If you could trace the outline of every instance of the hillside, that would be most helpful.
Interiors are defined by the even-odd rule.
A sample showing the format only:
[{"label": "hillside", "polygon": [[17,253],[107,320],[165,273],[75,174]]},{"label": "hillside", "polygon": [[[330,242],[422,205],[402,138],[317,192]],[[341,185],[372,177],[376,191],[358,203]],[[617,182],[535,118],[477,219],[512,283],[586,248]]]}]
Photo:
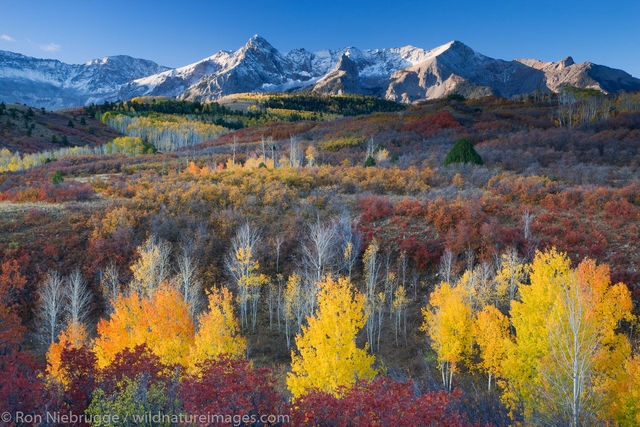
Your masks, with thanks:
[{"label": "hillside", "polygon": [[[14,337],[41,362],[51,357],[49,330],[36,320],[46,304],[38,297],[57,272],[70,283],[80,277],[92,299],[82,311],[88,348],[68,340],[75,367],[119,378],[120,372],[152,372],[154,384],[179,388],[189,403],[237,382],[226,379],[250,369],[250,392],[300,420],[309,414],[288,398],[299,395],[289,379],[303,340],[300,326],[313,324],[306,316],[317,315],[320,331],[310,339],[339,341],[361,357],[358,372],[378,371],[382,382],[358,383],[354,406],[369,404],[395,411],[396,405],[411,405],[411,417],[423,409],[445,426],[451,420],[506,426],[527,419],[536,402],[526,391],[546,384],[537,376],[524,377],[519,373],[554,368],[549,337],[563,313],[563,290],[570,289],[602,328],[604,359],[621,361],[599,365],[593,376],[607,375],[613,385],[600,393],[608,402],[598,414],[605,419],[619,419],[626,386],[631,383],[639,341],[635,320],[640,302],[640,252],[637,247],[640,213],[640,92],[607,95],[595,90],[565,88],[558,92],[509,98],[490,96],[466,99],[459,94],[408,105],[369,96],[274,93],[232,95],[215,104],[152,96],[55,112],[34,111],[27,122],[35,124],[30,138],[17,128],[29,108],[16,106],[10,147],[29,147],[31,154],[12,158],[19,170],[4,171],[10,156],[0,156],[0,263],[12,284],[27,283],[11,294]],[[221,349],[205,347],[209,342],[222,342],[225,351],[253,362],[209,362],[215,387],[191,373],[199,344],[219,358]],[[57,151],[45,162],[36,151],[52,149],[45,128],[88,146],[84,149]],[[332,347],[307,368],[322,378],[354,374],[335,371]],[[488,340],[495,335],[513,352],[497,353],[500,377],[485,363]],[[472,153],[474,162],[443,165],[455,143]],[[318,392],[304,407],[327,408],[335,398]],[[399,382],[416,381],[400,390],[412,397],[417,389],[425,401],[394,398]],[[82,375],[68,390],[95,389]],[[529,342],[509,329],[533,331]],[[161,372],[180,372],[185,380],[165,377]],[[446,342],[454,342],[456,351],[443,355]],[[149,348],[117,353],[144,342]],[[54,324],[54,342],[66,325]],[[509,372],[510,363],[526,368]],[[543,356],[527,353],[533,345]]]},{"label": "hillside", "polygon": [[68,147],[81,146],[97,146],[105,144],[120,134],[107,128],[92,116],[88,115],[82,110],[49,111],[42,109],[33,108],[19,104],[4,104],[0,105],[0,149],[6,149],[12,152],[27,153],[28,154]]}]

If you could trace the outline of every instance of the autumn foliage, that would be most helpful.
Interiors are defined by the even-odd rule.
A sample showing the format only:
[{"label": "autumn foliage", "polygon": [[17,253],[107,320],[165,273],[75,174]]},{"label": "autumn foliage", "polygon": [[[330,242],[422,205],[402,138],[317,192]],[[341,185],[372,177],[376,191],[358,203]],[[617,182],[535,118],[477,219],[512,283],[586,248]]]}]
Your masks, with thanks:
[{"label": "autumn foliage", "polygon": [[286,379],[289,389],[293,395],[297,397],[309,391],[318,390],[339,395],[342,386],[354,385],[358,380],[371,379],[377,374],[373,366],[374,358],[367,351],[367,347],[361,349],[356,346],[355,337],[365,324],[366,318],[364,311],[364,297],[360,294],[354,295],[349,280],[343,277],[337,280],[326,277],[319,285],[318,298],[318,309],[315,315],[308,319],[308,325],[303,326],[301,332],[295,339],[297,352],[292,352],[292,370]]},{"label": "autumn foliage", "polygon": [[[535,419],[562,420],[575,425],[626,416],[636,410],[614,397],[624,381],[633,381],[634,361],[631,357],[629,339],[618,330],[622,323],[634,320],[630,293],[624,284],[611,284],[608,267],[585,258],[574,270],[565,254],[553,249],[537,253],[530,267],[530,284],[521,284],[520,268],[506,268],[508,257],[504,258],[496,286],[475,270],[467,271],[454,287],[444,282],[431,293],[429,306],[423,309],[425,321],[423,327],[437,356],[444,386],[451,389],[453,375],[462,366],[476,367],[488,375],[488,390],[493,378],[498,378],[503,401],[510,409],[513,418],[521,409],[526,423]],[[517,283],[508,305],[507,317],[495,305],[502,307],[499,284],[510,274]],[[632,376],[623,371],[626,362]]]},{"label": "autumn foliage", "polygon": [[187,364],[190,347],[194,338],[195,328],[186,305],[176,290],[168,286],[163,286],[152,295],[148,297],[132,292],[128,295],[122,295],[114,302],[114,310],[109,320],[103,319],[98,323],[98,337],[95,341],[94,347],[99,367],[106,367],[120,351],[126,348],[131,348],[145,344],[167,364]]},{"label": "autumn foliage", "polygon": [[434,114],[416,118],[405,125],[406,129],[414,132],[424,137],[428,137],[433,135],[440,131],[447,129],[461,129],[460,125],[449,111],[442,111]]},{"label": "autumn foliage", "polygon": [[258,420],[260,415],[273,415],[280,414],[284,406],[284,401],[276,392],[268,369],[253,369],[250,361],[222,355],[217,359],[208,359],[198,366],[198,374],[188,376],[181,381],[180,388],[180,395],[184,402],[184,408],[188,413],[197,414],[226,414],[236,416],[244,416]]},{"label": "autumn foliage", "polygon": [[[83,413],[159,411],[168,414],[196,411],[245,411],[258,416],[273,411],[289,413],[294,423],[323,425],[422,424],[460,425],[468,419],[481,424],[638,424],[637,303],[640,299],[640,186],[638,182],[640,123],[639,94],[592,94],[588,101],[576,100],[569,110],[554,93],[513,99],[433,100],[380,112],[374,103],[354,108],[359,99],[288,95],[266,108],[270,94],[250,99],[247,111],[233,111],[218,104],[150,98],[65,112],[79,130],[82,117],[98,134],[108,134],[94,115],[130,136],[113,133],[100,147],[72,147],[35,154],[33,140],[9,140],[10,148],[29,147],[28,155],[0,149],[0,239],[0,374],[0,409],[33,411],[43,407]],[[45,282],[55,272],[62,278],[51,343],[41,344]],[[81,325],[70,321],[70,274],[77,270],[92,298]],[[445,158],[460,137],[472,145],[485,164],[461,163],[443,168]],[[234,245],[234,235],[247,223],[257,232],[255,245]],[[339,111],[317,111],[322,105],[344,102]],[[578,121],[572,128],[562,124],[571,110]],[[602,117],[586,119],[590,104]],[[323,236],[310,232],[314,223],[323,229]],[[67,130],[74,145],[81,137]],[[391,379],[414,378],[405,384]]]},{"label": "autumn foliage", "polygon": [[67,328],[59,334],[57,341],[51,344],[47,353],[47,374],[50,380],[65,385],[69,384],[70,379],[65,376],[65,372],[62,371],[62,354],[64,350],[77,349],[87,344],[87,334],[83,324],[71,322]]},{"label": "autumn foliage", "polygon": [[225,288],[218,290],[211,291],[208,297],[209,303],[209,311],[201,315],[199,319],[199,329],[195,336],[193,346],[189,355],[189,362],[192,367],[209,359],[215,359],[224,355],[228,357],[242,357],[246,351],[246,339],[241,336],[237,319],[234,315],[233,295]]},{"label": "autumn foliage", "polygon": [[4,262],[0,268],[0,353],[7,352],[18,346],[22,341],[26,329],[22,322],[21,312],[22,313],[21,303],[23,303],[23,294],[25,290],[26,278],[22,275],[20,265],[17,260],[13,259]]},{"label": "autumn foliage", "polygon": [[382,377],[371,381],[363,381],[358,384],[344,387],[340,391],[338,397],[326,392],[316,391],[297,398],[292,402],[291,421],[296,425],[350,426],[367,425],[435,425],[462,426],[468,424],[455,408],[454,404],[459,394],[454,393],[438,392],[416,393],[416,385],[411,382],[404,383]]}]

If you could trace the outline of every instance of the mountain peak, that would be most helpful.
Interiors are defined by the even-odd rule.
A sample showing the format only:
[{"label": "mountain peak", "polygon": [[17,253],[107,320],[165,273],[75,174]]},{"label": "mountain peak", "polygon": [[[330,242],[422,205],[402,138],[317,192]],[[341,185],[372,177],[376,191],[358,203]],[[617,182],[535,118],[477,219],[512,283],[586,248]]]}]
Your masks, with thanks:
[{"label": "mountain peak", "polygon": [[566,67],[576,64],[571,56],[569,56],[558,62],[558,64],[564,67]]},{"label": "mountain peak", "polygon": [[340,58],[335,68],[336,70],[340,70],[353,73],[358,74],[358,70],[357,65],[350,57],[349,52],[345,52]]},{"label": "mountain peak", "polygon": [[[255,34],[241,47],[234,51],[222,51],[192,64],[170,70],[151,61],[124,56],[110,56],[97,58],[82,64],[66,64],[59,61],[39,59],[0,50],[0,88],[11,88],[0,92],[0,100],[11,102],[19,101],[49,108],[68,107],[147,95],[161,95],[209,102],[232,93],[301,90],[323,93],[355,93],[373,95],[406,102],[437,98],[455,90],[468,90],[470,96],[492,93],[506,97],[538,90],[555,90],[566,84],[581,87],[598,85],[607,92],[640,90],[640,80],[621,71],[585,62],[576,67],[571,56],[555,63],[521,58],[514,61],[492,58],[477,52],[459,40],[453,40],[429,50],[408,46],[386,49],[360,49],[349,47],[311,51],[295,49],[283,55],[259,34]],[[29,80],[29,88],[25,90],[25,79]]]},{"label": "mountain peak", "polygon": [[471,54],[475,53],[475,51],[460,41],[456,40],[452,40],[452,41],[437,47],[429,51],[429,54],[433,56],[438,56],[446,52],[449,52],[463,54]]},{"label": "mountain peak", "polygon": [[260,48],[261,47],[273,48],[273,46],[264,38],[258,34],[254,34],[248,41],[245,45],[246,48],[256,47]]},{"label": "mountain peak", "polygon": [[446,47],[452,49],[467,49],[472,50],[471,48],[464,43],[458,40],[453,40],[440,47]]},{"label": "mountain peak", "polygon": [[92,65],[97,65],[104,64],[110,59],[108,58],[110,57],[106,56],[102,58],[95,58],[86,62],[85,65],[89,66]]}]

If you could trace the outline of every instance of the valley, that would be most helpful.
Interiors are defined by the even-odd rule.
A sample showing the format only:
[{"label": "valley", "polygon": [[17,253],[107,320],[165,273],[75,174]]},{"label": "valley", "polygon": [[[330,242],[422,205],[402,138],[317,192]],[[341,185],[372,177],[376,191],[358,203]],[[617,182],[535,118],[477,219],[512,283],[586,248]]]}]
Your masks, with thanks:
[{"label": "valley", "polygon": [[[468,98],[459,93],[408,104],[366,95],[328,95],[311,92],[228,94],[217,103],[152,95],[49,112],[9,103],[0,112],[0,239],[3,336],[0,347],[13,360],[3,369],[17,369],[11,391],[38,402],[95,391],[119,395],[110,381],[128,372],[157,374],[151,381],[163,390],[179,386],[182,410],[197,411],[203,396],[242,398],[247,393],[264,403],[246,405],[247,411],[288,414],[295,424],[333,407],[346,417],[355,416],[364,401],[387,409],[377,414],[390,421],[411,412],[411,422],[455,425],[528,423],[543,397],[527,394],[535,386],[556,393],[541,374],[522,376],[557,355],[546,331],[566,321],[563,288],[609,329],[585,329],[604,344],[591,377],[604,382],[599,417],[619,421],[638,406],[626,397],[638,365],[637,307],[640,300],[640,255],[637,244],[640,216],[640,94],[565,87],[557,93],[543,92],[508,98],[491,95]],[[65,294],[74,288],[86,303],[75,308],[75,322],[45,316],[54,309],[46,291],[59,282]],[[95,414],[118,405],[108,399],[72,397],[59,407]],[[251,391],[238,391],[231,386],[238,377],[248,378]],[[332,378],[342,378],[349,397],[339,398]],[[351,364],[325,362],[342,353]],[[181,381],[165,374],[172,368],[184,373]],[[352,372],[370,380],[358,387]],[[64,148],[52,143],[52,137],[69,142]],[[542,400],[550,414],[555,410],[550,400]],[[164,406],[165,390],[154,405]],[[525,340],[522,330],[536,330]]]}]

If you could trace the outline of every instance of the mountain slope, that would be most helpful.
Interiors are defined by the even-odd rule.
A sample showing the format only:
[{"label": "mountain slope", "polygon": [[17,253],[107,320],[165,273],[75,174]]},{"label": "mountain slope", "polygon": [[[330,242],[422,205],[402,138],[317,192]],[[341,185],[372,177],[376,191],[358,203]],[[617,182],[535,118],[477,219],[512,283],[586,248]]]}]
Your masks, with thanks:
[{"label": "mountain slope", "polygon": [[94,59],[83,64],[68,64],[55,60],[35,58],[7,51],[0,51],[0,101],[24,103],[36,107],[51,109],[81,105],[108,100],[115,100],[119,86],[136,78],[160,72],[168,69],[151,61],[122,55]]},{"label": "mountain slope", "polygon": [[82,109],[69,109],[62,111],[44,111],[17,104],[10,104],[3,108],[0,103],[0,149],[7,149],[13,153],[33,153],[75,146],[83,146],[88,145],[97,146],[102,145],[121,135],[107,127]]},{"label": "mountain slope", "polygon": [[[432,55],[424,61],[414,66],[395,72],[391,77],[391,81],[385,94],[386,98],[398,101],[410,102],[422,99],[440,98],[450,92],[457,91],[457,87],[465,83],[467,87],[480,88],[481,95],[488,92],[507,97],[522,93],[526,93],[546,89],[544,75],[541,71],[515,61],[506,61],[481,55],[459,41],[453,41],[434,50]],[[473,93],[464,93],[465,96]]]},{"label": "mountain slope", "polygon": [[[295,49],[283,55],[262,37],[254,35],[243,47],[234,52],[223,51],[213,56],[190,65],[156,75],[136,80],[122,87],[120,94],[121,99],[144,95],[160,95],[175,96],[189,100],[211,101],[233,93],[295,90],[304,88],[320,93],[359,93],[383,96],[389,77],[394,71],[419,63],[427,57],[428,51],[410,46],[392,49],[362,50],[352,47],[334,50],[325,50],[310,52],[304,49]],[[344,87],[345,79],[350,82]]]},{"label": "mountain slope", "polygon": [[533,59],[515,59],[520,62],[530,67],[544,72],[547,86],[550,90],[556,91],[562,86],[568,85],[577,87],[597,89],[607,93],[615,93],[621,91],[633,91],[638,90],[638,84],[640,80],[621,70],[615,69],[608,67],[587,62],[576,64],[571,56],[557,62],[544,62]]},{"label": "mountain slope", "polygon": [[587,62],[578,65],[569,57],[559,62],[543,62],[532,59],[501,60],[482,55],[457,40],[430,50],[409,46],[398,48],[362,50],[352,47],[312,52],[298,48],[283,55],[262,37],[255,35],[237,51],[222,51],[184,67],[168,69],[149,61],[123,56],[106,57],[78,65],[65,64],[59,61],[32,58],[9,52],[0,51],[0,101],[25,103],[30,105],[57,108],[128,99],[138,96],[157,95],[210,102],[235,93],[301,91],[325,94],[363,94],[383,97],[395,101],[410,102],[441,97],[454,91],[470,97],[494,94],[505,97],[537,91],[556,91],[564,85],[598,89],[608,93],[640,90],[640,80],[623,71]]},{"label": "mountain slope", "polygon": [[408,46],[390,49],[362,50],[353,47],[313,52],[302,49],[295,49],[284,55],[256,34],[241,48],[234,52],[224,51],[191,65],[134,81],[124,86],[119,94],[121,99],[142,95],[166,95],[193,100],[212,101],[233,93],[300,90],[324,94],[341,94],[352,93],[378,96],[397,101],[406,102],[437,98],[454,91],[470,97],[494,94],[506,97],[536,91],[556,91],[563,85],[596,88],[608,93],[624,90],[631,91],[640,90],[640,81],[623,71],[589,63],[577,64],[563,62],[545,63],[535,60],[518,60],[508,61],[485,56],[456,40],[431,50]]}]

